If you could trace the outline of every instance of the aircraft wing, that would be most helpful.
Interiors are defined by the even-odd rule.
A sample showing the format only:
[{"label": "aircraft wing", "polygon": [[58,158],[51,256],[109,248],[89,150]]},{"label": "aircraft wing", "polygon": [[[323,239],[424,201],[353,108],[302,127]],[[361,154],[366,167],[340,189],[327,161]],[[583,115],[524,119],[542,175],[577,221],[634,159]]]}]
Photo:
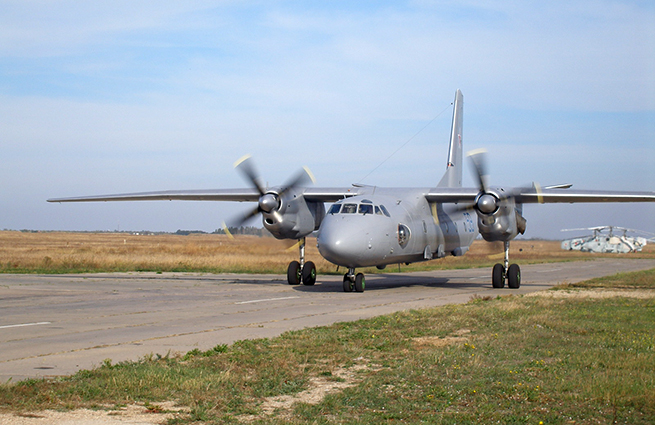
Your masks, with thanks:
[{"label": "aircraft wing", "polygon": [[[117,194],[48,199],[47,202],[93,202],[126,201],[181,200],[198,201],[213,201],[258,202],[260,195],[256,189],[244,188],[240,189],[177,190]],[[540,189],[531,187],[509,189],[508,194],[515,197],[517,203],[557,203],[612,202],[655,202],[655,192],[600,191],[588,190],[571,191],[570,189]],[[481,191],[476,188],[435,188],[426,192],[425,197],[429,202],[447,203],[474,202]],[[321,202],[333,202],[360,194],[359,187],[353,186],[349,188],[303,188],[301,192],[308,201]]]},{"label": "aircraft wing", "polygon": [[[610,202],[655,202],[655,192],[606,191],[590,190],[571,190],[567,188],[549,188],[541,189],[534,187],[526,188],[511,188],[506,191],[507,196],[513,196],[517,203],[587,203]],[[426,199],[431,202],[449,203],[468,202],[474,202],[481,191],[476,188],[434,188],[425,194]]]},{"label": "aircraft wing", "polygon": [[[48,199],[47,201],[52,203],[73,202],[98,202],[121,201],[145,201],[168,200],[211,201],[257,202],[261,195],[256,189],[245,188],[243,189],[219,189],[197,190],[175,190],[116,194]],[[302,192],[306,199],[310,201],[323,202],[334,202],[357,194],[357,188],[305,188]]]},{"label": "aircraft wing", "polygon": [[540,189],[532,188],[520,190],[515,196],[517,203],[587,203],[610,202],[655,202],[655,192],[606,191],[588,190],[550,189]]},{"label": "aircraft wing", "polygon": [[260,196],[259,192],[255,189],[246,189],[221,189],[199,190],[176,190],[117,194],[79,197],[59,198],[48,199],[47,202],[96,202],[119,201],[142,201],[165,200],[184,200],[207,201],[251,201],[256,202]]},{"label": "aircraft wing", "polygon": [[480,192],[477,188],[453,188],[439,187],[426,192],[425,197],[429,202],[446,203],[471,202],[475,201]]},{"label": "aircraft wing", "polygon": [[354,186],[349,188],[307,188],[303,190],[303,195],[306,200],[318,202],[334,202],[357,195],[361,192],[358,187]]}]

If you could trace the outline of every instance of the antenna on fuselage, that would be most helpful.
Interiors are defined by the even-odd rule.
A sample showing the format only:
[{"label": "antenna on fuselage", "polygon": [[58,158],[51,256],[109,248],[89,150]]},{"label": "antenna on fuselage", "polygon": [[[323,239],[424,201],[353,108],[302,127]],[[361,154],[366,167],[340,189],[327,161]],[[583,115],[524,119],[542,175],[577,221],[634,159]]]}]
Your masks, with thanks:
[{"label": "antenna on fuselage", "polygon": [[447,110],[454,103],[449,103],[449,105],[440,112],[432,119],[420,129],[404,143],[390,155],[374,168],[367,174],[356,183],[355,182],[354,186],[360,185],[362,181],[367,178],[374,172],[395,155],[407,145],[423,131]]}]

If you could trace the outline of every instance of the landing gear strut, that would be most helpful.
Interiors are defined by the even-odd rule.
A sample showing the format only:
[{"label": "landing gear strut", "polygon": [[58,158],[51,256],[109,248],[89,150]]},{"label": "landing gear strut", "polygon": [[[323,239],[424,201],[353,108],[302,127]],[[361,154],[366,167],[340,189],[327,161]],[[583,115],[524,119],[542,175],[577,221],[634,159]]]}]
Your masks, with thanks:
[{"label": "landing gear strut", "polygon": [[520,267],[516,264],[509,264],[509,241],[504,241],[504,263],[494,265],[492,273],[492,284],[493,288],[503,288],[505,284],[505,280],[507,279],[508,287],[512,289],[516,289],[520,287],[521,279]]},{"label": "landing gear strut", "polygon": [[365,278],[363,273],[358,273],[355,275],[355,268],[349,268],[349,271],[344,275],[343,284],[343,288],[344,292],[351,292],[354,290],[357,292],[364,292],[365,288]]},{"label": "landing gear strut", "polygon": [[289,265],[287,271],[287,280],[290,285],[298,285],[301,281],[304,285],[309,286],[314,285],[316,281],[316,268],[314,263],[310,261],[305,262],[305,238],[303,237],[299,242],[299,256],[300,261],[292,261]]}]

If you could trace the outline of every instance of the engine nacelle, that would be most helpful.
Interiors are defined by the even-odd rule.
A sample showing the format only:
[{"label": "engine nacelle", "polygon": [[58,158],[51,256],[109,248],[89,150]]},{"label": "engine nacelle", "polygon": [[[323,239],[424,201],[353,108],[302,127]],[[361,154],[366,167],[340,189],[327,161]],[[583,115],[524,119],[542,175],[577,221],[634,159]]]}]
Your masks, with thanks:
[{"label": "engine nacelle", "polygon": [[486,214],[478,210],[478,228],[480,233],[485,240],[490,242],[499,241],[508,241],[516,237],[519,233],[524,234],[526,227],[526,220],[520,213],[521,207],[517,208],[514,199],[510,198],[497,201],[497,207],[493,213]]},{"label": "engine nacelle", "polygon": [[[291,190],[286,192],[276,208],[268,212],[262,211],[264,227],[278,239],[299,239],[309,234],[318,229],[325,215],[325,207],[323,202],[307,202],[301,193]],[[277,196],[277,192],[271,191],[271,193]]]}]

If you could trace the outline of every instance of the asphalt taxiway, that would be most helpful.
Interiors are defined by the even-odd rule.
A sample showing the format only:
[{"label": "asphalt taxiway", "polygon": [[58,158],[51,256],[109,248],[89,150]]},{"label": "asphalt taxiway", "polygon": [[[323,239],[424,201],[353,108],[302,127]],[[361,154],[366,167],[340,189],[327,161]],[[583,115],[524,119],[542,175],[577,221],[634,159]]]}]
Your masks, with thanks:
[{"label": "asphalt taxiway", "polygon": [[137,359],[146,355],[188,351],[196,348],[205,350],[220,344],[228,344],[237,340],[276,336],[286,331],[376,316],[402,310],[466,302],[474,295],[522,294],[546,289],[561,282],[570,283],[620,272],[655,268],[655,260],[616,259],[530,265],[522,266],[522,287],[517,290],[491,288],[489,269],[474,269],[368,275],[365,293],[343,293],[341,276],[320,276],[314,287],[286,285],[286,276],[268,275],[218,275],[178,273],[140,273],[61,275],[0,275],[0,381],[67,375],[102,364],[105,358],[115,362]]}]

